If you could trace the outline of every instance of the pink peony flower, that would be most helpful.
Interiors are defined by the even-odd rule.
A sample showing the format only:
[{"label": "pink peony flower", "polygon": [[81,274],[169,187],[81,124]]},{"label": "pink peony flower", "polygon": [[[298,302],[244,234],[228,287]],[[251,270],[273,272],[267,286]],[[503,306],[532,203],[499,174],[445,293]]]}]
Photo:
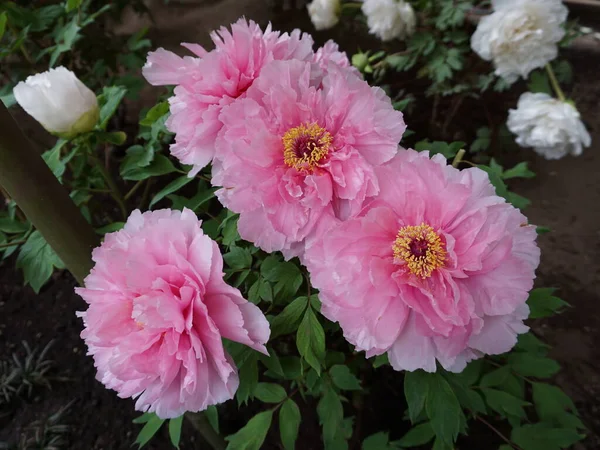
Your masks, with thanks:
[{"label": "pink peony flower", "polygon": [[[175,95],[169,100],[171,115],[166,124],[167,128],[176,134],[176,141],[171,147],[171,153],[183,163],[193,165],[192,176],[212,161],[214,156],[215,138],[222,125],[218,117],[222,108],[243,95],[260,73],[264,65],[274,60],[300,59],[309,61],[314,58],[312,37],[295,29],[291,34],[272,31],[270,25],[263,31],[255,22],[242,19],[231,25],[231,31],[223,27],[210,35],[216,47],[209,53],[198,44],[182,44],[198,57],[182,57],[161,48],[149,54],[142,73],[152,85],[177,85],[174,91]],[[339,53],[332,52],[336,59],[341,60]]]},{"label": "pink peony flower", "polygon": [[97,377],[106,387],[116,390],[121,398],[137,397],[136,410],[154,412],[163,419],[177,417],[187,411],[198,411],[232,398],[239,384],[235,364],[223,348],[222,337],[245,344],[262,353],[267,353],[265,346],[270,334],[269,325],[259,308],[243,299],[238,289],[229,286],[223,281],[222,258],[217,244],[204,234],[194,213],[187,209],[182,212],[165,209],[142,214],[139,210],[133,212],[122,230],[107,235],[102,245],[93,251],[94,268],[85,280],[85,288],[75,289],[89,305],[88,310],[77,314],[83,318],[85,328],[81,335],[85,341],[98,369]]},{"label": "pink peony flower", "polygon": [[347,68],[357,75],[361,76],[359,71],[351,65],[346,53],[339,50],[339,45],[332,40],[328,40],[325,44],[316,51],[313,61],[319,65],[323,70],[327,70],[329,64],[331,63],[335,64],[341,68]]},{"label": "pink peony flower", "polygon": [[499,354],[510,350],[516,343],[517,335],[528,330],[523,323],[529,312],[526,302],[540,258],[535,229],[520,212],[496,195],[486,173],[476,168],[460,171],[447,165],[444,156],[437,155],[430,159],[427,152],[418,153],[411,150],[401,152],[385,166],[376,169],[381,193],[362,210],[358,216],[339,225],[307,250],[304,260],[310,272],[313,285],[320,290],[323,314],[330,319],[339,322],[348,341],[371,356],[387,352],[392,366],[397,370],[436,370],[436,358],[446,370],[462,371],[467,362],[487,354]]},{"label": "pink peony flower", "polygon": [[349,71],[330,64],[328,72],[322,72],[317,65],[301,61],[275,61],[264,67],[261,75],[248,90],[245,97],[224,108],[220,118],[224,125],[217,140],[217,151],[220,159],[213,165],[213,184],[224,187],[216,193],[224,206],[240,214],[238,229],[240,236],[267,251],[281,250],[286,257],[301,256],[306,241],[321,233],[340,220],[344,220],[360,210],[365,199],[377,195],[379,186],[374,169],[394,156],[405,127],[401,113],[394,110],[389,99],[381,89],[372,87]]}]

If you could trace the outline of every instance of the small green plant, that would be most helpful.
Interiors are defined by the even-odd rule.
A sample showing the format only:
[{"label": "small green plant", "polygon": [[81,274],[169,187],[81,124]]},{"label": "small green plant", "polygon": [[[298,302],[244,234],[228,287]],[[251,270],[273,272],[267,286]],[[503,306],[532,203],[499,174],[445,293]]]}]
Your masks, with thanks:
[{"label": "small green plant", "polygon": [[71,402],[53,414],[43,419],[33,422],[23,430],[17,449],[18,450],[61,450],[69,448],[69,443],[68,436],[71,427],[65,424],[64,420],[73,402]]}]

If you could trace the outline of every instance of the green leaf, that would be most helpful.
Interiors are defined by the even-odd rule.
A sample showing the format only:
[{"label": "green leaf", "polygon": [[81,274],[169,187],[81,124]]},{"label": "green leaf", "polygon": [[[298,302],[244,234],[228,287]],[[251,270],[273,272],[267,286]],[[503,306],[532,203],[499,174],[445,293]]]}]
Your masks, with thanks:
[{"label": "green leaf", "polygon": [[223,258],[225,262],[230,268],[238,270],[241,269],[250,268],[252,264],[252,256],[247,248],[244,248],[232,246],[229,252],[224,254]]},{"label": "green leaf", "polygon": [[156,155],[153,160],[148,166],[136,168],[122,175],[125,180],[137,181],[146,179],[150,177],[163,175],[174,172],[177,170],[169,159],[163,155]]},{"label": "green leaf", "polygon": [[146,423],[156,416],[154,413],[143,413],[142,415],[134,419],[133,420],[132,422],[136,424],[139,424]]},{"label": "green leaf", "polygon": [[522,162],[509,169],[504,171],[502,175],[503,179],[520,178],[532,178],[536,176],[535,173],[528,169],[528,162]]},{"label": "green leaf", "polygon": [[299,378],[302,374],[302,366],[301,359],[296,356],[281,356],[280,361],[281,365],[285,379],[289,380],[293,380]]},{"label": "green leaf", "polygon": [[558,387],[543,383],[532,383],[533,393],[533,400],[538,417],[543,421],[550,423],[554,423],[558,425],[564,425],[561,420],[568,411],[576,412],[576,408],[571,398]]},{"label": "green leaf", "polygon": [[60,55],[65,52],[71,51],[74,45],[81,37],[79,33],[81,29],[76,16],[72,20],[59,29],[56,35],[56,44],[53,48],[49,63],[51,69],[56,63]]},{"label": "green leaf", "polygon": [[261,265],[261,272],[267,280],[275,283],[274,290],[275,295],[282,299],[292,298],[296,295],[303,281],[302,271],[292,262],[281,262],[274,267],[273,269],[263,272],[263,267]]},{"label": "green leaf", "polygon": [[261,354],[259,358],[261,362],[265,365],[272,374],[276,374],[280,378],[284,378],[285,374],[279,358],[276,353],[272,348],[268,348],[269,356]]},{"label": "green leaf", "polygon": [[538,423],[531,425],[525,425],[513,429],[511,435],[511,439],[524,450],[557,450],[570,448],[574,444],[579,441],[584,437],[571,428],[555,428],[550,425],[543,423]]},{"label": "green leaf", "polygon": [[261,401],[267,403],[278,403],[283,401],[287,396],[285,389],[281,386],[277,384],[271,383],[261,383],[263,382],[257,384],[254,390],[254,396]]},{"label": "green leaf", "polygon": [[527,333],[519,335],[517,343],[515,349],[521,351],[532,353],[539,356],[545,356],[547,353],[550,346],[546,344],[539,339],[531,331]]},{"label": "green leaf", "polygon": [[6,11],[5,11],[0,14],[0,42],[5,32],[7,20],[7,15]]},{"label": "green leaf", "polygon": [[109,121],[115,113],[118,107],[126,93],[127,92],[125,88],[121,86],[113,86],[109,87],[104,87],[102,94],[98,97],[98,101],[100,108],[100,118],[99,125],[100,129],[104,130],[108,124]]},{"label": "green leaf", "polygon": [[535,93],[543,93],[554,96],[547,73],[543,70],[536,70],[530,74],[528,85],[528,91]]},{"label": "green leaf", "polygon": [[519,353],[513,353],[508,356],[508,361],[512,368],[518,373],[525,376],[540,378],[549,378],[555,374],[560,370],[559,364],[555,361],[549,358],[529,354]]},{"label": "green leaf", "polygon": [[527,303],[530,309],[530,319],[548,317],[561,312],[563,308],[570,306],[568,303],[561,299],[552,295],[556,289],[550,288],[539,288],[531,290]]},{"label": "green leaf", "polygon": [[304,317],[299,326],[296,337],[297,346],[300,354],[307,362],[313,368],[320,374],[321,362],[324,358],[325,354],[325,336],[324,331],[318,319],[311,308],[307,308]]},{"label": "green leaf", "polygon": [[218,412],[217,408],[213,405],[210,405],[204,412],[205,415],[208,421],[216,432],[219,433],[219,419]]},{"label": "green leaf", "polygon": [[240,384],[236,393],[236,398],[239,406],[247,402],[257,385],[258,381],[258,368],[257,361],[258,357],[256,352],[251,352],[244,363],[238,363]]},{"label": "green leaf", "polygon": [[384,353],[384,354],[376,356],[373,361],[373,367],[376,369],[382,366],[390,364],[389,363],[389,361],[387,353]]},{"label": "green leaf", "polygon": [[124,227],[125,223],[123,222],[114,222],[112,223],[95,229],[96,233],[103,235],[121,230]]},{"label": "green leaf", "polygon": [[272,338],[282,335],[290,333],[297,329],[298,324],[304,312],[308,306],[308,301],[307,297],[298,297],[283,309],[284,310],[271,321],[271,334]]},{"label": "green leaf", "polygon": [[459,402],[456,396],[448,383],[439,373],[428,376],[429,388],[426,400],[426,410],[432,427],[437,437],[449,445],[453,445],[460,431],[462,412]]},{"label": "green leaf", "polygon": [[483,359],[479,359],[471,362],[467,366],[460,374],[454,375],[460,378],[466,386],[471,386],[478,382],[483,364]]},{"label": "green leaf", "polygon": [[26,232],[29,228],[29,225],[25,224],[21,222],[15,218],[13,219],[9,217],[0,217],[0,231],[9,234],[18,234]]},{"label": "green leaf", "polygon": [[160,418],[153,414],[146,423],[142,429],[139,433],[135,441],[135,444],[138,444],[138,448],[142,448],[146,443],[148,443],[161,427],[165,420]]},{"label": "green leaf", "polygon": [[319,421],[323,428],[323,439],[326,446],[335,439],[335,436],[343,420],[343,407],[340,398],[333,388],[327,387],[317,406],[317,412],[319,417]]},{"label": "green leaf", "polygon": [[267,410],[255,415],[244,427],[234,434],[225,438],[229,443],[226,450],[260,450],[271,424],[273,411],[271,410]]},{"label": "green leaf", "polygon": [[281,440],[285,450],[294,450],[301,420],[301,413],[296,403],[289,397],[282,405],[279,414],[279,423]]},{"label": "green leaf", "polygon": [[101,142],[107,142],[119,146],[124,144],[127,138],[126,132],[118,131],[116,132],[97,132],[96,135]]},{"label": "green leaf", "polygon": [[77,9],[81,6],[83,0],[67,0],[66,5],[66,10],[67,12],[71,12],[72,10]]},{"label": "green leaf", "polygon": [[329,369],[329,374],[333,382],[339,389],[346,390],[361,390],[362,388],[359,381],[356,377],[350,370],[348,366],[344,365],[334,365]]},{"label": "green leaf", "polygon": [[181,438],[181,432],[183,420],[184,416],[182,415],[177,418],[171,419],[170,418],[168,427],[169,435],[172,445],[178,449],[180,448],[179,446]]},{"label": "green leaf", "polygon": [[429,375],[425,372],[421,370],[410,372],[405,372],[404,383],[404,392],[408,406],[410,420],[414,424],[421,413],[425,405],[425,401],[429,392]]},{"label": "green leaf", "polygon": [[170,183],[166,186],[153,197],[149,205],[150,208],[168,195],[173,193],[177,191],[182,187],[194,180],[194,178],[190,178],[186,175],[183,175]]},{"label": "green leaf", "polygon": [[53,250],[40,233],[36,229],[29,237],[25,243],[21,248],[16,262],[17,268],[23,269],[25,284],[30,284],[34,291],[38,293],[43,285],[47,282],[52,274],[55,267],[61,269],[65,266]]},{"label": "green leaf", "polygon": [[435,433],[429,421],[412,427],[397,443],[402,447],[414,447],[424,445],[431,441],[434,437]]},{"label": "green leaf", "polygon": [[443,376],[447,379],[461,406],[462,407],[478,413],[484,414],[487,412],[485,404],[479,393],[472,389],[465,383],[465,379],[458,374],[443,372]]},{"label": "green leaf", "polygon": [[506,379],[510,375],[511,371],[509,366],[504,366],[486,374],[482,378],[480,384],[481,387],[494,387],[503,384]]},{"label": "green leaf", "polygon": [[43,153],[42,157],[55,176],[60,180],[66,169],[66,165],[64,161],[61,161],[61,152],[62,148],[66,145],[68,141],[63,139],[59,139],[53,148]]},{"label": "green leaf", "polygon": [[471,145],[470,150],[473,154],[474,153],[487,150],[491,144],[491,130],[487,127],[480,127],[476,133],[477,137]]},{"label": "green leaf", "polygon": [[529,403],[506,392],[494,389],[484,388],[482,390],[486,401],[490,408],[501,414],[503,417],[510,416],[518,418],[525,418],[525,413],[522,407],[529,405]]},{"label": "green leaf", "polygon": [[126,155],[120,166],[120,172],[123,177],[129,172],[139,168],[148,166],[152,161],[154,157],[154,148],[150,146],[135,145],[127,149]]},{"label": "green leaf", "polygon": [[150,127],[159,119],[169,112],[169,105],[167,101],[162,102],[158,103],[151,108],[147,113],[145,117],[140,121],[140,125]]}]

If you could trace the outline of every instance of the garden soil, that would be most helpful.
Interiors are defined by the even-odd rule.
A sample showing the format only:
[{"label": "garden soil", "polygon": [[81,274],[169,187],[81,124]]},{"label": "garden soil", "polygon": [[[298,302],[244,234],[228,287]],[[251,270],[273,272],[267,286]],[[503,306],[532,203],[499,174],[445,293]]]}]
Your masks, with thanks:
[{"label": "garden soil", "polygon": [[[576,449],[600,450],[600,121],[599,106],[600,100],[600,42],[588,40],[569,53],[575,70],[575,80],[570,95],[575,100],[593,135],[593,146],[578,158],[568,157],[559,161],[547,161],[527,150],[501,156],[501,162],[507,166],[525,159],[537,174],[537,178],[516,182],[510,187],[533,202],[525,212],[532,223],[549,227],[552,231],[541,236],[542,260],[536,283],[540,286],[556,286],[558,295],[573,306],[554,318],[534,321],[530,324],[534,331],[553,346],[553,355],[563,366],[555,381],[572,396],[589,430],[588,438]],[[24,355],[21,340],[40,348],[55,340],[47,356],[54,361],[50,390],[45,388],[36,389],[31,399],[17,405],[12,415],[0,417],[0,443],[34,433],[31,424],[70,404],[60,423],[69,425],[70,450],[124,450],[130,448],[140,428],[131,421],[140,414],[134,411],[132,401],[119,399],[114,392],[106,390],[96,381],[92,358],[85,356],[85,347],[79,336],[82,325],[74,313],[85,308],[84,302],[72,292],[76,283],[68,273],[57,273],[38,296],[28,287],[22,287],[22,275],[14,269],[14,258],[0,263],[0,359],[8,358],[14,353]],[[277,27],[287,29],[300,22],[304,29],[311,30],[302,10],[283,10],[274,15],[272,6],[260,0],[171,1],[168,10],[160,0],[150,4],[156,23],[151,29],[150,36],[155,44],[173,49],[181,40],[208,44],[207,31],[232,21],[243,14],[262,23],[272,19]],[[401,414],[402,390],[393,371],[380,369],[377,380],[366,380],[373,389],[356,424],[362,436],[384,429],[392,429],[393,438],[402,432],[396,428]],[[297,446],[301,450],[320,449],[318,423],[313,411],[308,408],[303,412],[304,420],[300,436],[309,436]],[[482,435],[480,439],[459,445],[461,449],[496,449],[499,443],[491,435]],[[208,448],[194,439],[194,430],[186,422],[181,449]],[[233,420],[226,406],[221,417],[225,435],[241,427],[244,418]],[[164,428],[146,448],[160,450],[170,448]],[[133,16],[121,28],[130,32],[147,24]],[[264,449],[278,449],[277,433],[272,430]],[[152,105],[155,91],[148,89],[140,104]],[[352,448],[358,449],[360,440],[352,440]],[[344,36],[333,36],[344,43]],[[133,104],[134,112],[142,106]],[[317,34],[319,41],[327,35]]]}]

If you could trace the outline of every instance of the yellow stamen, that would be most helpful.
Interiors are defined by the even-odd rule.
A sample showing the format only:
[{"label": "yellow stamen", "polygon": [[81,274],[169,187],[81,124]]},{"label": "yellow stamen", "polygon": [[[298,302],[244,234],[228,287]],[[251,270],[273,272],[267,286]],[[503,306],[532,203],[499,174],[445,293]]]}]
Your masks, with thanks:
[{"label": "yellow stamen", "polygon": [[326,157],[329,151],[333,138],[330,133],[315,123],[310,124],[305,124],[289,129],[284,135],[282,139],[284,147],[284,160],[285,164],[300,171],[312,172],[317,165]]},{"label": "yellow stamen", "polygon": [[407,226],[400,228],[396,238],[392,247],[394,255],[395,261],[405,264],[412,274],[424,279],[430,277],[434,270],[444,265],[446,258],[445,246],[440,237],[430,225],[423,224],[416,226]]}]

